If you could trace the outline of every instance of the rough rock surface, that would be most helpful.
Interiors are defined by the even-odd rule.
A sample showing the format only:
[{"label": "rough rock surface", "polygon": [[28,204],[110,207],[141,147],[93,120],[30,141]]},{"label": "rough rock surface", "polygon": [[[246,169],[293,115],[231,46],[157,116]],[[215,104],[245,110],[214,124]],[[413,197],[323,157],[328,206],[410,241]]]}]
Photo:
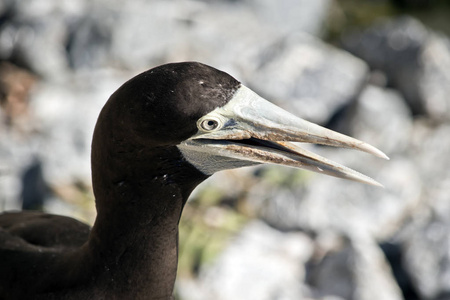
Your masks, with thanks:
[{"label": "rough rock surface", "polygon": [[370,28],[364,32],[348,36],[344,41],[344,47],[357,56],[363,59],[374,69],[380,70],[386,74],[390,85],[398,89],[404,95],[414,114],[426,114],[433,118],[450,120],[450,101],[447,96],[450,91],[450,79],[448,71],[450,66],[450,41],[448,37],[432,32],[415,19],[408,17],[402,17]]},{"label": "rough rock surface", "polygon": [[[220,300],[243,299],[303,299],[301,282],[305,281],[305,264],[312,255],[313,247],[311,239],[301,232],[291,233],[283,233],[276,230],[259,221],[255,221],[248,224],[234,239],[233,243],[219,256],[214,265],[204,268],[200,274],[198,283],[201,293],[190,296],[186,295],[186,299],[216,299]],[[298,262],[293,265],[293,261]]]}]

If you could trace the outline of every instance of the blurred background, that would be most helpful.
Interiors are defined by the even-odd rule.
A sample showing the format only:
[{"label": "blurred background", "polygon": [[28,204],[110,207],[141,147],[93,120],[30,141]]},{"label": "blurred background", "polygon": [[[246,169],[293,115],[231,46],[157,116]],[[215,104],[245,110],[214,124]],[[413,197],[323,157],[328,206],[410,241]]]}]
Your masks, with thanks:
[{"label": "blurred background", "polygon": [[91,224],[96,216],[90,180],[90,142],[97,115],[107,99],[124,81],[149,68],[168,62],[196,60],[226,71],[262,96],[301,117],[368,142],[387,153],[392,160],[385,161],[349,150],[316,147],[313,151],[372,176],[386,187],[382,189],[288,168],[269,166],[248,168],[218,173],[195,190],[184,211],[180,227],[180,262],[175,294],[178,300],[295,299],[407,300],[424,299],[437,300],[450,299],[450,79],[450,2],[444,0],[153,0],[0,0],[0,210],[33,209],[73,216]]}]

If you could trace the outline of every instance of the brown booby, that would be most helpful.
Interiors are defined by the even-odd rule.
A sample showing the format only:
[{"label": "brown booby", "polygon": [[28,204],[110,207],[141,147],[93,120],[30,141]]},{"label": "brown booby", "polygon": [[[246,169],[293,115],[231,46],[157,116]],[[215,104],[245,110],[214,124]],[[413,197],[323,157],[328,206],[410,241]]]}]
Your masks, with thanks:
[{"label": "brown booby", "polygon": [[96,201],[97,217],[92,228],[71,218],[36,212],[12,212],[0,214],[0,299],[171,299],[176,275],[178,250],[178,225],[184,205],[193,189],[212,174],[221,170],[266,163],[295,167],[374,185],[380,184],[368,177],[303,149],[294,142],[312,143],[357,149],[387,159],[381,151],[363,142],[327,129],[299,118],[262,98],[228,74],[200,63],[184,62],[163,65],[149,70],[133,78],[121,86],[110,98],[101,111],[95,128],[92,145],[92,182]]}]

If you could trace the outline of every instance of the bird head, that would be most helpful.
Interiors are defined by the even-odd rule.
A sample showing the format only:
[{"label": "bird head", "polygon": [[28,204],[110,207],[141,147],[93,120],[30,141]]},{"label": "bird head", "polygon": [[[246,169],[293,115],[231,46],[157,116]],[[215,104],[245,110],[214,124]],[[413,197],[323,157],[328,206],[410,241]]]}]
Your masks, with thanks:
[{"label": "bird head", "polygon": [[[375,185],[381,185],[372,179],[353,170],[304,149],[297,143],[309,143],[348,148],[359,150],[387,159],[385,154],[369,144],[328,129],[295,116],[261,97],[228,74],[203,64],[191,62],[162,65],[138,75],[123,85],[113,96],[124,103],[118,106],[119,113],[126,116],[120,118],[129,131],[144,143],[151,141],[152,147],[175,146],[187,162],[207,176],[221,170],[268,163],[305,169],[324,174]],[[116,97],[126,93],[127,97]]]}]

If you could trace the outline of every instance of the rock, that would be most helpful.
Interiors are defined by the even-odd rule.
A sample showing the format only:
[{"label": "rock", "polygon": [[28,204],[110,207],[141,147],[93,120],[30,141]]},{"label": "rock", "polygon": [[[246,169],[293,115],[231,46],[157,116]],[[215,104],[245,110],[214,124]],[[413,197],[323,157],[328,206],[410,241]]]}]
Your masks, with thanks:
[{"label": "rock", "polygon": [[326,44],[315,38],[305,34],[297,34],[277,41],[269,47],[263,50],[259,58],[259,67],[255,70],[250,82],[253,89],[268,99],[279,99],[277,103],[297,115],[316,123],[323,124],[329,121],[333,115],[356,99],[362,88],[368,75],[368,67],[364,62],[345,52]]},{"label": "rock", "polygon": [[[312,34],[320,34],[324,20],[330,7],[331,0],[305,1],[282,0],[275,3],[267,0],[263,3],[251,0],[243,1],[215,1],[207,4],[200,1],[145,1],[139,0],[127,1],[126,5],[119,1],[48,1],[44,3],[33,0],[7,1],[0,8],[5,19],[0,27],[0,57],[21,62],[34,71],[48,78],[58,78],[68,71],[69,66],[76,69],[81,67],[96,68],[110,64],[137,70],[170,61],[189,60],[197,60],[215,65],[223,69],[224,65],[230,67],[229,61],[237,59],[236,66],[242,67],[247,55],[277,36],[282,36],[290,32],[306,31]],[[289,15],[285,14],[288,7]]]},{"label": "rock", "polygon": [[355,278],[352,270],[355,265],[355,250],[350,246],[350,241],[340,238],[335,235],[330,235],[323,231],[316,239],[318,246],[318,251],[322,255],[311,262],[310,261],[307,282],[316,293],[320,296],[338,296],[344,299],[354,299]]},{"label": "rock", "polygon": [[[194,299],[216,299],[220,300],[233,299],[303,299],[302,285],[305,275],[304,263],[309,259],[312,253],[312,247],[311,240],[304,234],[298,232],[294,233],[282,233],[269,227],[260,221],[252,221],[244,229],[232,242],[214,263],[210,266],[204,266],[200,272],[199,283],[203,296]],[[181,290],[177,290],[181,294],[185,293]]]},{"label": "rock", "polygon": [[31,100],[31,104],[35,121],[39,125],[38,146],[35,150],[43,162],[43,171],[48,181],[52,184],[65,184],[76,181],[90,183],[90,152],[92,136],[95,124],[101,109],[111,95],[131,74],[119,73],[109,70],[95,72],[81,73],[72,76],[67,81],[60,83],[42,82],[36,89]]},{"label": "rock", "polygon": [[331,1],[327,0],[312,1],[304,0],[283,0],[274,2],[269,0],[245,0],[246,5],[256,14],[261,24],[267,24],[272,27],[278,28],[279,31],[284,33],[301,32],[305,32],[313,35],[318,36],[322,33],[324,22],[331,7]]},{"label": "rock", "polygon": [[402,245],[404,260],[404,267],[415,284],[415,288],[422,298],[431,299],[446,299],[450,291],[450,251],[449,247],[450,241],[450,223],[447,218],[450,213],[450,207],[448,199],[448,192],[450,188],[450,163],[447,150],[450,145],[447,137],[450,133],[450,125],[446,123],[438,125],[423,120],[416,122],[413,138],[412,149],[417,166],[425,188],[423,195],[424,202],[411,213],[410,221],[404,225],[396,236],[396,240]]},{"label": "rock", "polygon": [[[392,83],[400,82],[397,86],[406,97],[409,93],[417,98],[413,101],[409,98],[409,103],[416,103],[414,107],[421,107],[423,113],[430,117],[415,120],[413,128],[407,127],[412,137],[409,143],[399,143],[395,149],[399,149],[411,158],[415,166],[414,172],[419,176],[423,187],[421,199],[416,206],[412,206],[407,221],[395,235],[395,239],[402,247],[403,267],[414,284],[414,288],[421,298],[430,299],[445,299],[450,291],[449,280],[450,275],[448,246],[450,228],[447,217],[450,212],[448,200],[450,162],[446,151],[450,146],[448,138],[450,131],[448,123],[449,110],[448,106],[449,100],[444,94],[450,85],[448,67],[450,55],[448,38],[429,32],[418,23],[409,19],[406,23],[391,22],[384,26],[385,32],[378,27],[378,40],[371,40],[383,50],[378,52],[381,58],[384,50],[393,55],[383,54],[388,59],[381,64],[369,58],[369,64],[386,72]],[[390,37],[395,41],[401,41],[406,46],[394,51],[386,45]],[[392,128],[387,136],[398,135],[400,130]],[[409,59],[409,63],[400,59],[402,54]],[[398,178],[403,177],[402,173],[398,173]],[[367,119],[371,122],[379,118]],[[416,186],[410,182],[410,188]],[[368,30],[367,34],[376,32]],[[368,36],[364,36],[362,44]],[[399,56],[395,58],[394,52]],[[394,68],[404,69],[398,71]],[[376,51],[372,55],[378,55]],[[416,69],[410,69],[412,65]],[[387,117],[391,117],[388,112]]]},{"label": "rock", "polygon": [[402,237],[404,257],[404,266],[412,280],[417,291],[421,298],[428,299],[437,299],[444,295],[450,294],[450,257],[449,253],[450,233],[450,225],[447,219],[443,219],[436,216],[430,216],[425,220],[416,216],[415,221],[408,226],[407,234]]},{"label": "rock", "polygon": [[[415,124],[412,141],[411,150],[414,156],[414,159],[420,170],[420,174],[423,181],[429,191],[435,191],[444,190],[450,177],[450,162],[447,150],[450,145],[450,141],[448,138],[448,134],[450,134],[450,124],[448,123],[437,124],[424,120],[417,120]],[[445,203],[445,195],[440,201],[436,201],[437,197],[431,197],[430,200],[433,203]],[[450,211],[447,204],[444,211]]]},{"label": "rock", "polygon": [[450,90],[450,39],[444,35],[432,34],[429,38],[421,53],[420,60],[422,67],[418,84],[426,112],[427,112],[433,119],[450,121],[450,101],[448,97]]},{"label": "rock", "polygon": [[393,239],[390,240],[382,243],[381,242],[380,247],[385,255],[387,260],[392,268],[392,272],[403,295],[405,299],[412,300],[416,300],[420,299],[411,278],[403,266],[405,261],[401,244]]},{"label": "rock", "polygon": [[404,100],[397,91],[390,89],[385,89],[370,85],[363,90],[354,108],[351,108],[346,120],[341,120],[347,123],[346,128],[346,132],[350,135],[363,141],[368,141],[384,152],[389,156],[394,158],[398,155],[403,156],[410,151],[411,138],[413,127],[412,116]]},{"label": "rock", "polygon": [[376,243],[366,236],[356,236],[346,239],[339,239],[332,237],[335,243],[331,242],[332,248],[328,248],[331,244],[325,240],[331,236],[324,239],[320,234],[317,239],[319,247],[325,252],[324,256],[317,264],[309,263],[309,276],[307,281],[319,296],[333,295],[341,297],[344,299],[374,300],[381,299],[403,299],[401,292],[397,285],[383,254]]},{"label": "rock", "polygon": [[[148,65],[154,65],[169,61],[188,60],[198,60],[213,65],[237,75],[242,72],[246,72],[254,62],[250,60],[251,55],[280,37],[292,32],[306,31],[314,34],[319,32],[330,4],[330,0],[322,0],[313,2],[285,0],[276,2],[247,0],[248,1],[218,1],[208,4],[198,1],[177,1],[173,2],[161,1],[132,1],[125,7],[119,2],[108,7],[118,13],[118,18],[112,29],[112,49],[114,58],[130,68],[142,68],[143,61]],[[286,7],[290,8],[289,12],[286,16]]]},{"label": "rock", "polygon": [[[421,185],[415,168],[412,163],[406,160],[399,159],[390,162],[377,172],[376,179],[386,185],[386,189],[377,188],[356,183],[345,183],[341,180],[320,175],[310,175],[302,186],[288,188],[276,188],[269,192],[255,192],[253,188],[249,196],[253,199],[259,199],[260,203],[259,211],[261,216],[276,228],[287,229],[301,229],[317,231],[328,230],[349,233],[354,231],[380,239],[388,237],[394,233],[397,228],[409,214],[419,201]],[[366,160],[368,166],[363,169],[364,173],[376,169],[378,162]],[[356,160],[347,155],[344,164],[354,167],[350,162]],[[340,158],[345,157],[341,152]]]},{"label": "rock", "polygon": [[450,42],[447,37],[432,32],[426,28],[418,21],[409,17],[404,17],[379,24],[372,27],[360,34],[354,34],[346,37],[343,41],[344,47],[357,56],[365,60],[373,69],[382,71],[386,73],[389,85],[398,89],[408,102],[414,114],[424,114],[436,119],[450,119],[450,100],[446,96],[450,91]]},{"label": "rock", "polygon": [[359,34],[350,35],[343,38],[343,42],[344,48],[367,62],[372,69],[383,71],[387,76],[389,84],[400,90],[410,105],[413,113],[425,113],[422,101],[417,83],[420,79],[420,64],[419,60],[423,45],[427,42],[428,32],[426,28],[419,22],[414,19],[408,17],[404,17],[376,25]]},{"label": "rock", "polygon": [[367,300],[387,299],[394,300],[402,300],[403,296],[401,291],[396,282],[391,269],[383,253],[376,242],[370,239],[367,239],[363,237],[359,237],[354,240],[355,258],[355,263],[354,276],[356,285],[355,290],[354,299]]},{"label": "rock", "polygon": [[16,1],[5,11],[3,16],[4,20],[0,27],[0,59],[7,60],[13,62],[47,78],[57,79],[65,76],[68,71],[68,66],[65,54],[65,40],[67,33],[66,18],[68,18],[69,11],[65,11],[66,6],[56,1],[47,1],[43,6],[39,1],[27,0],[22,1]]},{"label": "rock", "polygon": [[107,66],[111,57],[112,28],[118,12],[111,12],[104,9],[94,8],[90,13],[77,19],[69,24],[68,29],[68,37],[66,42],[67,58],[72,69],[96,69]]}]

